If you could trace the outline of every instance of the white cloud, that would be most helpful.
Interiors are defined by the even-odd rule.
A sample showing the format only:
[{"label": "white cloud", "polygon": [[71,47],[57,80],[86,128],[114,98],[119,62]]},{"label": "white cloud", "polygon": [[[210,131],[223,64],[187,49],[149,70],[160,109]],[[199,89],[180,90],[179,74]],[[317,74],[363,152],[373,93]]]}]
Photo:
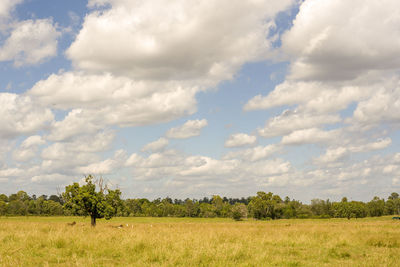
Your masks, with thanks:
[{"label": "white cloud", "polygon": [[267,158],[271,156],[280,150],[280,147],[277,145],[269,145],[265,146],[258,146],[253,148],[249,148],[249,149],[230,152],[226,154],[223,158],[224,159],[233,159],[237,158],[246,161],[256,161]]},{"label": "white cloud", "polygon": [[56,142],[45,148],[41,151],[41,163],[38,167],[40,169],[36,175],[48,173],[58,173],[66,175],[73,175],[82,174],[82,168],[98,163],[101,159],[100,153],[110,149],[115,136],[114,131],[106,130],[93,134],[82,135],[75,139],[65,142]]},{"label": "white cloud", "polygon": [[[108,1],[90,1],[88,6],[93,7],[109,3],[111,7],[99,13],[96,9],[86,17],[82,28],[75,41],[67,51],[67,55],[79,69],[98,72],[108,71],[120,75],[126,75],[134,78],[145,79],[207,79],[212,82],[228,79],[234,74],[243,63],[254,60],[260,60],[266,57],[270,49],[270,41],[266,39],[274,17],[278,12],[286,9],[292,4],[292,0],[276,1],[263,0],[257,1],[223,0],[219,1],[208,0],[199,2],[174,0],[170,1],[151,0],[147,1],[112,0]],[[242,14],[252,14],[247,17]]]},{"label": "white cloud", "polygon": [[42,137],[38,135],[34,135],[27,138],[23,141],[19,148],[13,151],[13,159],[17,161],[27,161],[35,157],[38,151],[38,147],[45,144],[46,142]]},{"label": "white cloud", "polygon": [[49,135],[46,136],[46,139],[53,141],[59,141],[68,140],[82,134],[92,134],[101,129],[103,124],[99,122],[97,124],[96,118],[91,118],[85,117],[84,112],[80,109],[73,109],[66,115],[62,121],[57,121],[52,124]]},{"label": "white cloud", "polygon": [[15,9],[15,7],[19,4],[23,2],[23,0],[4,0],[0,1],[0,35],[3,34],[7,34],[7,32],[12,25],[13,23],[13,12]]},{"label": "white cloud", "polygon": [[234,160],[218,161],[220,160],[213,159],[209,157],[201,156],[197,156],[191,157],[186,158],[185,162],[186,168],[180,171],[178,175],[185,177],[201,177],[210,179],[211,177],[216,176],[227,175],[232,174],[237,167],[238,162]]},{"label": "white cloud", "polygon": [[341,121],[340,117],[339,115],[317,114],[300,112],[297,110],[292,111],[290,110],[286,110],[280,115],[269,119],[264,127],[258,131],[259,135],[265,137],[270,137],[279,136],[291,133],[292,131],[311,128],[316,127],[321,125],[337,123]]},{"label": "white cloud", "polygon": [[278,106],[287,105],[293,105],[304,102],[310,99],[318,93],[321,88],[321,83],[311,82],[296,82],[286,81],[276,86],[274,90],[265,97],[258,95],[249,100],[244,107],[244,110],[248,111],[260,109],[266,109]]},{"label": "white cloud", "polygon": [[36,175],[31,178],[31,181],[35,183],[43,183],[56,181],[60,182],[61,181],[67,181],[71,179],[71,176],[61,174],[57,173],[52,173],[50,174]]},{"label": "white cloud", "polygon": [[400,108],[400,79],[397,79],[394,83],[389,85],[383,86],[372,95],[369,99],[359,102],[355,111],[353,118],[348,122],[358,123],[362,125],[376,125],[380,123],[400,124],[400,115],[398,111]]},{"label": "white cloud", "polygon": [[33,146],[37,146],[45,144],[46,142],[42,137],[38,135],[34,135],[27,138],[22,142],[21,147],[22,148],[29,148]]},{"label": "white cloud", "polygon": [[170,138],[179,139],[183,139],[192,137],[200,135],[201,129],[208,125],[208,123],[206,119],[201,119],[203,120],[189,120],[184,124],[180,126],[173,128],[169,129],[166,133],[166,137]]},{"label": "white cloud", "polygon": [[383,149],[389,146],[392,142],[391,138],[382,138],[384,139],[380,139],[375,142],[370,142],[363,145],[357,146],[350,146],[349,149],[350,151],[355,152],[365,152],[379,150]]},{"label": "white cloud", "polygon": [[320,157],[315,159],[315,162],[324,164],[328,163],[334,163],[344,159],[347,156],[353,153],[362,153],[379,150],[383,149],[389,146],[392,142],[390,138],[383,138],[385,139],[380,139],[374,142],[370,142],[353,145],[351,141],[342,139],[337,143],[342,144],[347,144],[347,146],[330,147],[327,149],[325,154],[320,156]]},{"label": "white cloud", "polygon": [[23,169],[15,168],[7,168],[5,169],[0,169],[0,178],[7,178],[5,179],[11,178],[20,177],[24,175],[24,171]]},{"label": "white cloud", "polygon": [[167,146],[169,142],[168,139],[162,137],[155,141],[147,144],[142,148],[142,151],[146,151],[155,152],[162,150]]},{"label": "white cloud", "polygon": [[68,142],[58,142],[54,143],[50,146],[44,149],[42,153],[42,157],[49,159],[62,159],[62,154],[68,155],[73,154],[77,154],[76,152],[86,153],[90,153],[104,151],[109,149],[113,141],[115,136],[114,132],[109,130],[105,130],[95,134],[91,134],[83,135],[75,139]]},{"label": "white cloud", "polygon": [[341,0],[324,1],[308,0],[303,2],[290,30],[285,33],[282,38],[282,50],[295,59],[291,66],[291,78],[301,79],[339,80],[352,79],[364,72],[371,70],[391,69],[400,67],[400,35],[398,28],[400,21],[397,10],[399,6],[397,0],[372,0],[367,3],[362,0],[349,1]]},{"label": "white cloud", "polygon": [[[242,164],[244,165],[240,167],[244,167],[247,174],[259,178],[267,178],[266,176],[283,174],[289,172],[291,168],[291,166],[290,162],[278,158],[278,159],[260,161],[256,161],[251,163],[248,165]],[[282,184],[278,182],[281,186]],[[271,185],[273,184],[272,182]]]},{"label": "white cloud", "polygon": [[53,121],[53,113],[48,109],[36,106],[30,97],[17,95],[18,94],[4,93],[0,93],[0,138],[12,138],[22,134],[28,134],[36,132],[37,130],[44,129]]},{"label": "white cloud", "polygon": [[97,132],[98,133],[84,135],[71,141],[65,144],[71,147],[67,150],[78,152],[96,152],[105,151],[111,148],[112,143],[115,137],[115,133],[113,130],[105,129],[105,130]]},{"label": "white cloud", "polygon": [[[72,61],[73,69],[48,76],[23,95],[0,94],[0,180],[15,183],[47,184],[63,182],[86,173],[126,176],[125,186],[135,183],[136,191],[156,197],[171,193],[186,197],[215,194],[242,196],[265,190],[306,199],[311,195],[315,197],[350,196],[370,196],[371,192],[400,185],[400,154],[386,155],[388,151],[370,153],[397,143],[396,133],[399,126],[399,38],[397,9],[394,1],[385,0],[380,5],[378,0],[348,2],[336,0],[327,1],[301,0],[300,13],[282,39],[283,46],[280,50],[290,65],[290,75],[271,92],[253,98],[243,107],[246,111],[275,108],[263,127],[258,129],[258,135],[265,137],[283,136],[280,143],[231,151],[221,158],[202,155],[188,155],[168,148],[168,138],[186,138],[200,135],[208,120],[193,120],[170,130],[161,138],[143,146],[142,151],[130,151],[130,157],[122,149],[109,156],[122,141],[114,142],[120,127],[133,127],[169,121],[196,113],[196,94],[216,86],[221,81],[232,78],[245,63],[269,58],[276,55],[270,43],[278,40],[282,29],[276,29],[277,35],[271,36],[275,15],[289,6],[291,1],[254,0],[188,1],[174,0],[170,1],[89,0],[89,14],[85,17],[82,27],[66,54]],[[16,2],[5,0],[0,3],[0,32],[5,35],[0,53],[2,60],[14,61],[14,65],[30,65],[39,63],[57,54],[58,25],[50,20],[31,20],[17,23],[9,15]],[[257,137],[245,134],[234,134],[224,143],[228,148],[256,144]],[[313,148],[308,153],[290,145],[315,144],[325,151],[317,159]],[[296,169],[290,163],[293,151],[304,154],[306,164]],[[37,37],[33,28],[45,22],[49,33]],[[71,31],[76,29],[76,14],[70,13]],[[17,146],[19,135],[33,135]],[[5,28],[1,26],[3,12],[8,23]],[[14,90],[26,85],[12,81]],[[58,116],[56,122],[51,110]]]},{"label": "white cloud", "polygon": [[[47,139],[57,141],[67,140],[83,131],[96,131],[104,127],[116,125],[124,127],[145,125],[168,121],[192,114],[196,111],[196,93],[213,86],[222,80],[229,79],[244,63],[254,60],[262,60],[269,54],[270,42],[266,37],[276,14],[291,6],[291,0],[279,1],[230,1],[193,3],[178,1],[165,2],[154,0],[142,2],[120,1],[93,1],[88,4],[92,8],[105,4],[111,5],[100,13],[95,8],[85,19],[82,29],[66,53],[81,72],[70,72],[50,75],[46,80],[40,81],[28,92],[38,103],[56,109],[69,110],[68,114],[63,120],[55,122]],[[194,131],[186,133],[187,137],[198,135],[195,125],[186,125]],[[241,16],[246,9],[253,16]],[[203,120],[199,127],[203,127]]]},{"label": "white cloud", "polygon": [[[269,180],[268,176],[278,176],[282,174],[287,173],[291,170],[291,166],[289,162],[279,159],[261,160],[266,155],[262,155],[257,161],[249,161],[249,159],[235,158],[231,158],[217,159],[205,156],[197,155],[186,155],[178,151],[168,150],[151,154],[147,157],[143,157],[133,153],[127,160],[125,166],[130,166],[136,181],[158,181],[168,179],[168,184],[181,187],[191,186],[192,187],[211,188],[215,186],[242,185],[258,185],[263,184]],[[271,181],[271,185],[283,184],[281,180],[274,182]]]},{"label": "white cloud", "polygon": [[368,77],[364,77],[360,82],[354,82],[351,86],[346,82],[338,82],[332,83],[311,81],[313,82],[293,81],[288,80],[276,86],[273,91],[266,96],[257,95],[248,101],[244,107],[245,111],[264,109],[287,105],[300,105],[299,110],[310,112],[327,113],[339,111],[344,109],[353,102],[367,99],[377,90],[381,87],[383,80],[379,79],[374,81]]},{"label": "white cloud", "polygon": [[338,160],[343,158],[344,156],[348,154],[348,149],[345,147],[338,147],[336,148],[331,148],[327,149],[325,154],[316,159],[316,162],[323,163],[330,163],[338,161]]},{"label": "white cloud", "polygon": [[9,159],[8,153],[14,149],[15,141],[13,142],[9,140],[0,138],[0,166],[1,166],[6,163],[4,162]]},{"label": "white cloud", "polygon": [[243,146],[252,145],[257,141],[257,137],[255,136],[248,135],[243,133],[238,133],[236,134],[230,135],[228,139],[225,142],[225,147],[239,147]]},{"label": "white cloud", "polygon": [[[316,169],[311,171],[316,175],[304,173],[303,184],[311,184],[321,181],[321,187],[330,188],[331,192],[346,192],[348,186],[361,185],[367,189],[369,181],[375,177],[380,177],[385,172],[379,159],[372,158],[367,161],[354,162],[360,158],[365,159],[369,152],[387,148],[392,144],[392,139],[386,135],[395,132],[400,125],[400,119],[396,110],[400,110],[400,87],[398,72],[400,65],[400,35],[397,29],[400,21],[397,10],[398,2],[393,0],[379,1],[353,1],[349,3],[342,0],[323,1],[307,0],[302,2],[299,13],[293,23],[293,27],[283,34],[281,51],[290,62],[290,72],[285,81],[275,87],[273,91],[264,96],[258,95],[249,100],[243,108],[246,111],[283,107],[288,110],[277,116],[271,117],[259,131],[260,136],[270,137],[283,135],[281,145],[316,144],[327,148],[325,153],[313,159]],[[325,131],[318,129],[330,124],[335,124],[336,130]],[[386,172],[398,169],[389,164],[386,168]],[[385,178],[378,187],[384,185]],[[353,105],[356,107],[352,116]],[[391,36],[390,40],[384,36]],[[353,157],[357,153],[363,153]]]},{"label": "white cloud", "polygon": [[64,128],[76,125],[89,125],[89,129],[94,129],[108,125],[131,126],[144,125],[168,121],[196,112],[196,103],[195,94],[199,89],[195,86],[182,82],[135,81],[125,77],[117,77],[110,74],[100,75],[87,75],[80,73],[65,73],[60,75],[51,75],[48,79],[40,81],[28,92],[35,100],[44,105],[59,109],[67,109],[74,108],[64,121],[57,123],[55,127],[60,128],[59,132],[53,132],[54,138],[64,135]]},{"label": "white cloud", "polygon": [[41,63],[45,60],[57,55],[57,40],[60,35],[53,23],[51,19],[42,19],[40,20],[28,20],[17,23],[11,34],[0,49],[0,61],[13,61],[15,66],[18,67],[25,65],[33,65]]},{"label": "white cloud", "polygon": [[15,7],[17,5],[23,2],[23,0],[2,0],[0,3],[0,19],[9,17],[10,13]]},{"label": "white cloud", "polygon": [[32,159],[36,156],[37,150],[36,148],[30,148],[26,149],[20,149],[13,151],[13,156],[12,154],[13,159],[20,162],[24,162]]},{"label": "white cloud", "polygon": [[298,130],[291,133],[289,135],[283,136],[281,143],[285,145],[294,145],[309,144],[320,143],[325,144],[331,142],[337,138],[338,138],[339,134],[340,134],[340,130],[336,130],[326,131],[316,128],[312,128],[308,129]]},{"label": "white cloud", "polygon": [[120,167],[123,166],[127,159],[125,150],[117,150],[114,154],[113,158],[107,159],[103,161],[90,164],[86,166],[78,167],[78,171],[85,174],[109,174],[111,173]]}]

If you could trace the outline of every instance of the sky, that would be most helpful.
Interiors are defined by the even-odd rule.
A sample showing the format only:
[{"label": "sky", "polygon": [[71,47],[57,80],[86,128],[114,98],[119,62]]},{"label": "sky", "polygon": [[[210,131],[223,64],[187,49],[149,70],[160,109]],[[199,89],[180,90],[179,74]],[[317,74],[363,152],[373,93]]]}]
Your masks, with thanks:
[{"label": "sky", "polygon": [[392,192],[400,191],[400,7],[398,0],[168,0],[69,0],[1,0],[0,5],[0,193],[11,194],[21,189],[31,194],[52,194],[89,174],[105,178],[111,187],[120,188],[125,198],[147,197],[200,198],[217,194],[229,197],[248,197],[259,191],[270,192],[308,202],[314,198],[338,200],[345,196],[353,200],[369,201],[373,196],[386,197]]}]

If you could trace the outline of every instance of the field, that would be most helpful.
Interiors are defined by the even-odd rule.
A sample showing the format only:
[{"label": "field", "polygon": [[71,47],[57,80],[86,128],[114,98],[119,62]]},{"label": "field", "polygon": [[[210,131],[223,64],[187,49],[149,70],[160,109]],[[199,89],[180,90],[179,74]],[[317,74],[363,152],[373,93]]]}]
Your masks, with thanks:
[{"label": "field", "polygon": [[[116,218],[109,221],[99,220],[96,228],[90,227],[90,218],[66,217],[1,217],[0,222],[0,266],[400,266],[400,221],[393,220],[389,217],[357,219],[301,220],[257,221],[252,220],[237,222],[227,219],[149,218]],[[67,225],[73,221],[77,221],[74,226]],[[122,224],[122,228],[116,227]]]}]

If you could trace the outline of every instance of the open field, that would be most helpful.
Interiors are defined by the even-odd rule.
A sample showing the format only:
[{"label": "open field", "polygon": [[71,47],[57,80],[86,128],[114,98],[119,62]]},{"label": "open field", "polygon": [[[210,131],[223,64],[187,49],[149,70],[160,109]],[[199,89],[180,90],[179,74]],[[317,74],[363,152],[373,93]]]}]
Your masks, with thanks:
[{"label": "open field", "polygon": [[[391,220],[391,217],[356,219],[302,220],[255,221],[235,222],[229,219],[149,218],[116,218],[109,221],[99,220],[96,228],[90,227],[90,218],[66,217],[1,217],[0,222],[0,266],[175,266],[400,266],[400,221]],[[76,225],[70,226],[66,223],[76,221]],[[125,227],[114,228],[121,224]]]}]

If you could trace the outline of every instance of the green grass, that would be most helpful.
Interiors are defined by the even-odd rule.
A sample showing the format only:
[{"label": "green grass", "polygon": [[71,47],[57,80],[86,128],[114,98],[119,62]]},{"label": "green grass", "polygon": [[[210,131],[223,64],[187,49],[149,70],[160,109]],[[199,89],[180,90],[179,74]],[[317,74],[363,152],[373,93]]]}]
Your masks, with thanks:
[{"label": "green grass", "polygon": [[[249,221],[235,222],[231,219],[167,218],[115,218],[109,221],[99,220],[96,228],[90,227],[90,218],[68,217],[1,217],[0,222],[0,266],[400,266],[400,222],[393,220],[389,217],[356,219],[303,220]],[[66,224],[73,221],[78,222],[73,227]],[[124,227],[114,228],[122,223]]]}]

